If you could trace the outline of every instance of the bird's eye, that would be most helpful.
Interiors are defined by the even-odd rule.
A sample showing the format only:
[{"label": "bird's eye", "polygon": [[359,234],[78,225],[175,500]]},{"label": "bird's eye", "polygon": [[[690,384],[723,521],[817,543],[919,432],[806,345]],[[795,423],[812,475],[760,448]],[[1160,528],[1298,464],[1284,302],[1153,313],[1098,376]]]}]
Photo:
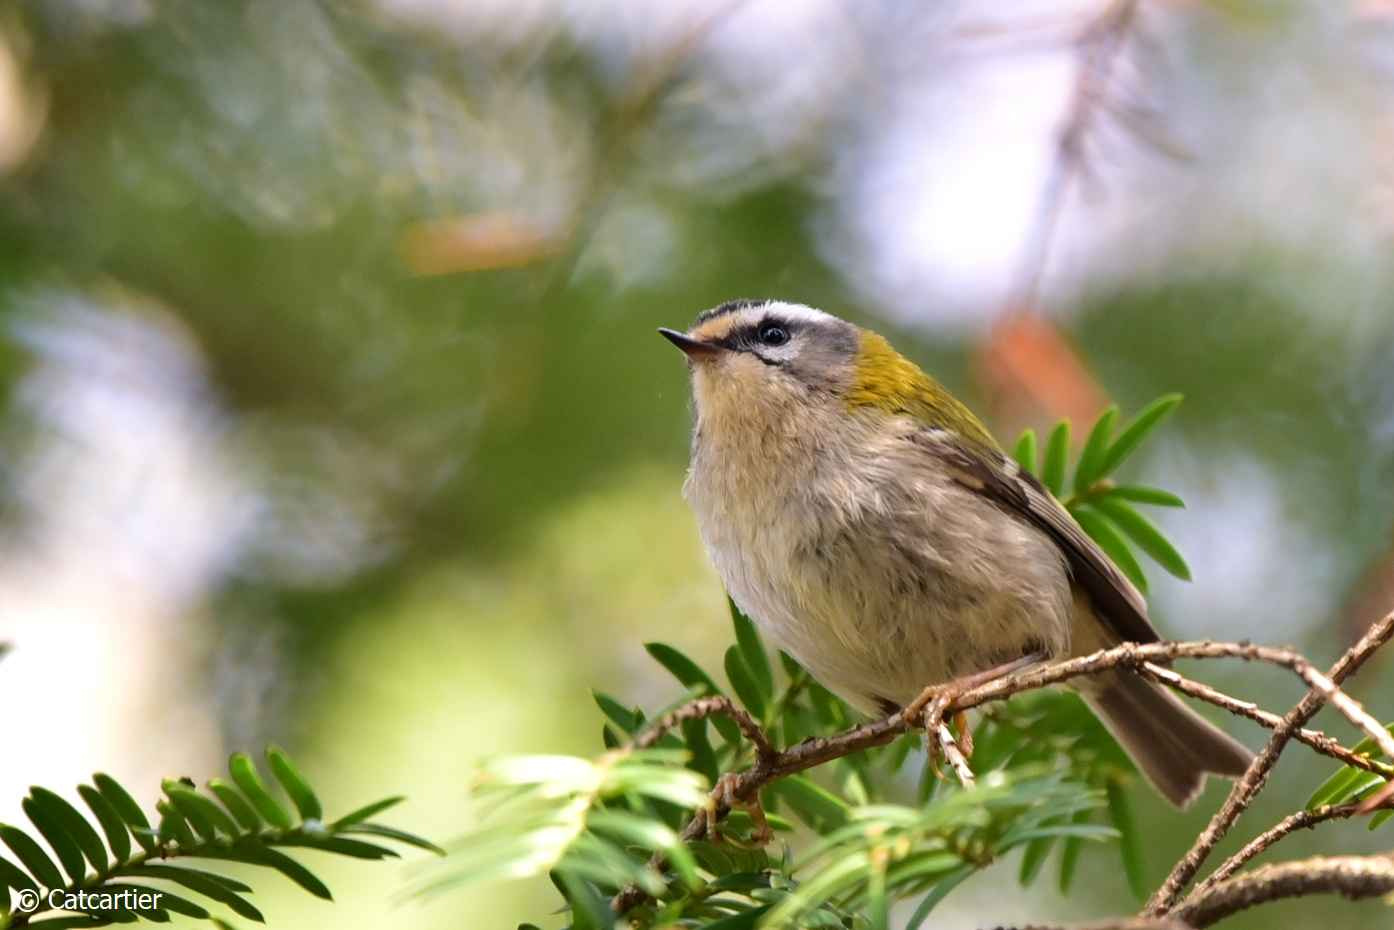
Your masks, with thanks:
[{"label": "bird's eye", "polygon": [[789,341],[789,333],[782,325],[767,323],[760,326],[757,332],[757,338],[762,345],[775,347],[781,346]]}]

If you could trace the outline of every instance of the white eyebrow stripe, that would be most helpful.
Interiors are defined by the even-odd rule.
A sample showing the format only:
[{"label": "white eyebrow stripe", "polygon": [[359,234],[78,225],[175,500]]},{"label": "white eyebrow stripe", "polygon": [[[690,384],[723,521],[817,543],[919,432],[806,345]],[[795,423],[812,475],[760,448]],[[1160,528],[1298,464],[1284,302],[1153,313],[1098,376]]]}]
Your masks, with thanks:
[{"label": "white eyebrow stripe", "polygon": [[799,304],[774,301],[759,307],[754,307],[742,312],[750,313],[752,317],[762,317],[767,313],[781,317],[792,322],[804,322],[812,324],[822,323],[833,319],[830,315],[820,310]]},{"label": "white eyebrow stripe", "polygon": [[836,317],[817,309],[799,304],[771,300],[755,303],[702,320],[693,326],[689,334],[702,334],[704,338],[722,338],[744,329],[753,328],[768,317],[773,317],[791,324],[803,324],[815,326],[839,322]]}]

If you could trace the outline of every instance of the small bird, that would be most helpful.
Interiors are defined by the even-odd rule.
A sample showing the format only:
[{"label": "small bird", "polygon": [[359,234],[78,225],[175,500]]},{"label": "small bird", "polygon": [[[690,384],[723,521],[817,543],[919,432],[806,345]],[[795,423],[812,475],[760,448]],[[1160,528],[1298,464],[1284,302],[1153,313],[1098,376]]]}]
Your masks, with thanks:
[{"label": "small bird", "polygon": [[[1018,467],[965,405],[877,334],[810,307],[776,301],[736,300],[702,313],[688,331],[660,330],[690,361],[696,418],[684,495],[695,512],[704,545],[735,604],[827,687],[867,713],[888,713],[913,701],[926,687],[965,679],[1008,664],[1085,654],[1126,641],[1145,643],[1159,640],[1140,593],[1039,482]],[[1163,797],[1183,808],[1201,792],[1207,772],[1235,778],[1246,770],[1253,754],[1163,689],[1127,670],[1080,678],[1075,686]]]}]

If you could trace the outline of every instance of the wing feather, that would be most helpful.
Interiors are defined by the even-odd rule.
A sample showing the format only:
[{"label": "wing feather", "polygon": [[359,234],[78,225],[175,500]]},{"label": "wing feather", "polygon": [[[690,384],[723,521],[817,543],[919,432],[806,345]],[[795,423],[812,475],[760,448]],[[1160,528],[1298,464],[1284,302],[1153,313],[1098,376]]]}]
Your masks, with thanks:
[{"label": "wing feather", "polygon": [[1021,470],[1017,463],[998,450],[958,441],[945,430],[932,429],[915,433],[915,442],[942,461],[954,478],[963,486],[987,497],[1004,510],[1044,531],[1064,552],[1074,580],[1089,595],[1099,616],[1111,627],[1121,640],[1142,643],[1158,641],[1161,637],[1150,622],[1144,597],[1066,510],[1035,477]]}]

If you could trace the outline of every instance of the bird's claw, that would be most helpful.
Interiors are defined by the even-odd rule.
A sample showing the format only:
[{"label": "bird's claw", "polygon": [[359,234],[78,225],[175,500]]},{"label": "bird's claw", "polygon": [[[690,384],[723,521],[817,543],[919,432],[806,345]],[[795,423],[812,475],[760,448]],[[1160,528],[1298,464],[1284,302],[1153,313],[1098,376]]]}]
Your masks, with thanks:
[{"label": "bird's claw", "polygon": [[722,839],[717,822],[716,811],[718,807],[723,805],[729,810],[743,810],[750,816],[755,828],[750,838],[751,842],[758,846],[765,846],[773,840],[773,835],[758,796],[748,800],[741,798],[737,792],[741,775],[732,771],[721,775],[707,800],[706,830],[708,839],[718,843]]},{"label": "bird's claw", "polygon": [[[936,777],[942,777],[938,762],[951,752],[958,753],[959,760],[948,759],[963,778],[966,773],[966,760],[972,756],[974,746],[971,729],[965,712],[959,711],[952,716],[953,727],[940,732],[945,723],[942,715],[962,695],[993,680],[1019,671],[1046,659],[1045,653],[1033,651],[1012,660],[982,671],[966,675],[941,684],[929,686],[902,711],[904,721],[913,726],[918,720],[925,730],[931,767]],[[952,729],[959,731],[956,740]]]},{"label": "bird's claw", "polygon": [[974,749],[974,743],[971,726],[966,711],[958,711],[953,718],[954,728],[957,732],[958,743],[964,756],[971,759]]},{"label": "bird's claw", "polygon": [[[913,723],[918,716],[925,733],[928,759],[931,770],[937,779],[946,778],[939,763],[947,762],[965,785],[972,783],[972,776],[967,764],[973,750],[972,734],[966,713],[962,711],[956,712],[949,721],[945,720],[945,711],[964,693],[975,685],[967,681],[956,680],[927,688],[905,710],[906,720]],[[956,739],[954,734],[955,728],[959,732]]]}]

